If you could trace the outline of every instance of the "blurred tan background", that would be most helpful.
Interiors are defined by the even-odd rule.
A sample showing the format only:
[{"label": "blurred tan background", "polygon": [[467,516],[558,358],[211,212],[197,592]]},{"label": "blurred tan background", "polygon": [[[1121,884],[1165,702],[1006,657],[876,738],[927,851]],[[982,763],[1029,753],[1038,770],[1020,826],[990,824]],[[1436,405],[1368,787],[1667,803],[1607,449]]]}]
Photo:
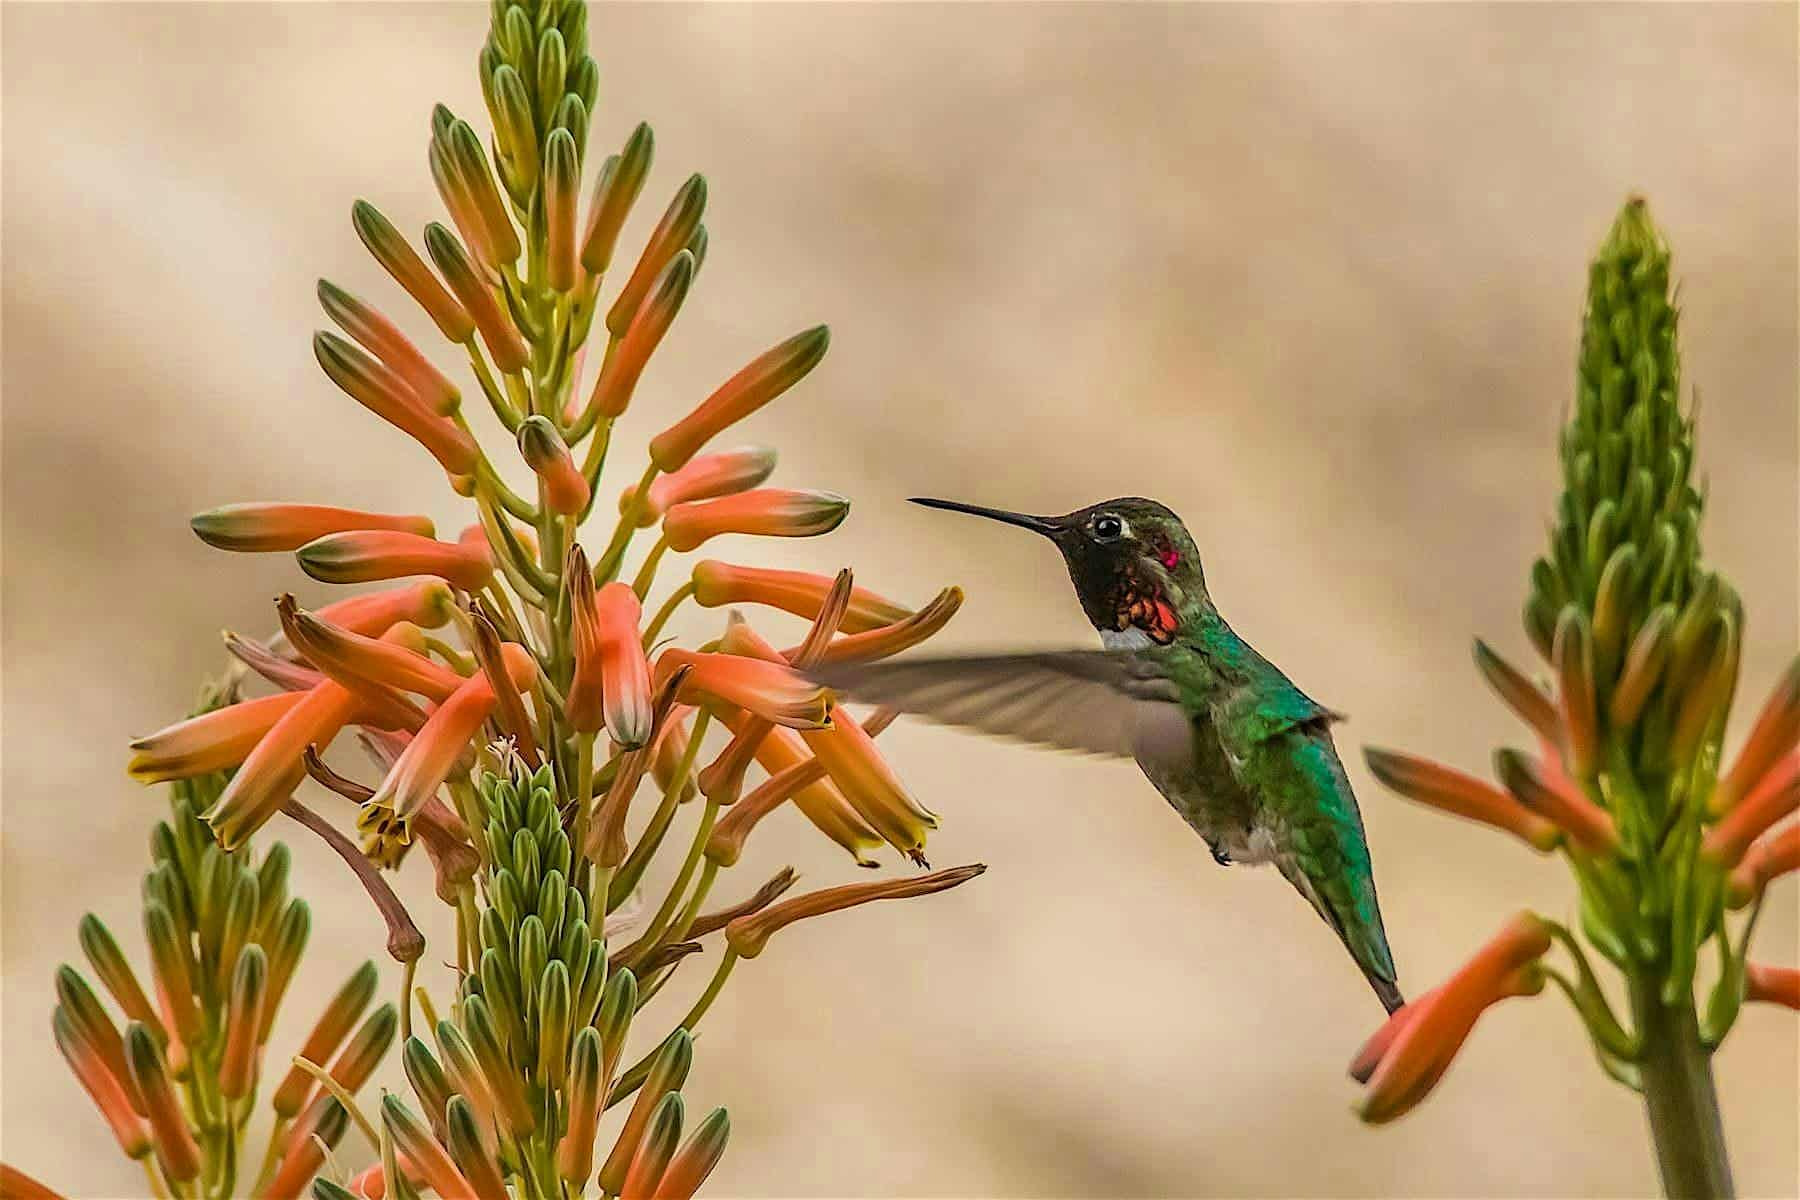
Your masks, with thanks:
[{"label": "blurred tan background", "polygon": [[[604,6],[591,21],[603,76],[596,157],[645,117],[657,127],[658,167],[628,245],[690,169],[710,177],[712,247],[699,287],[625,421],[609,491],[637,475],[639,440],[773,340],[820,319],[833,324],[834,350],[814,379],[740,431],[783,448],[779,481],[854,494],[853,519],[827,541],[717,550],[825,572],[853,562],[863,583],[915,603],[952,581],[971,595],[946,644],[1088,644],[1056,556],[1035,539],[903,505],[920,492],[1041,511],[1142,491],[1187,516],[1226,616],[1310,692],[1354,717],[1338,736],[1360,790],[1403,984],[1429,987],[1518,907],[1571,908],[1561,867],[1378,792],[1359,764],[1364,741],[1421,749],[1479,770],[1493,744],[1521,736],[1479,685],[1466,651],[1476,632],[1523,658],[1516,612],[1554,490],[1552,440],[1570,385],[1586,260],[1629,190],[1644,190],[1678,253],[1687,377],[1703,391],[1710,558],[1741,587],[1753,615],[1743,684],[1759,700],[1796,644],[1796,10],[1791,6]],[[426,456],[335,393],[310,360],[321,273],[428,331],[364,254],[346,220],[352,197],[368,196],[412,233],[438,213],[423,158],[431,102],[479,116],[473,66],[486,6],[4,6],[4,1157],[81,1197],[140,1190],[47,1038],[51,974],[90,907],[131,939],[147,830],[163,800],[124,779],[124,741],[183,712],[226,627],[266,630],[276,590],[325,597],[288,562],[210,553],[184,527],[190,512],[240,498],[321,500],[464,519]],[[792,929],[740,972],[701,1036],[692,1102],[729,1104],[737,1130],[714,1196],[1638,1196],[1655,1188],[1640,1106],[1600,1076],[1574,1019],[1554,996],[1491,1013],[1430,1104],[1384,1132],[1354,1122],[1344,1063],[1381,1014],[1330,937],[1272,872],[1221,871],[1131,766],[1068,760],[909,724],[883,742],[944,822],[934,862],[987,861],[988,876],[954,894]],[[1743,1192],[1800,1191],[1794,1015],[1754,1009],[1716,1061]],[[378,941],[375,917],[336,862],[292,835],[317,922],[303,985],[316,1002]],[[734,896],[786,861],[818,887],[854,873],[789,813],[758,835]],[[1792,964],[1799,925],[1789,880],[1763,923],[1762,955]],[[418,866],[402,888],[443,929]],[[281,1047],[311,1018],[290,1000]]]}]

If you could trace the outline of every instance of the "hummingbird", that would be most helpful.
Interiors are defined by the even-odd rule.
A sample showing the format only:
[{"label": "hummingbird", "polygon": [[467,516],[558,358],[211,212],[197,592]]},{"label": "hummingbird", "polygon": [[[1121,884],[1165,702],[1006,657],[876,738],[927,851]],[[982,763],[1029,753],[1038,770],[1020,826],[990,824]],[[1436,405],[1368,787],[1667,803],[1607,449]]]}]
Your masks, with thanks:
[{"label": "hummingbird", "polygon": [[1206,845],[1219,865],[1272,863],[1332,928],[1390,1014],[1404,1003],[1381,919],[1370,856],[1358,805],[1332,741],[1330,727],[1343,716],[1311,699],[1228,626],[1211,599],[1195,542],[1178,516],[1157,501],[1125,496],[1050,518],[926,497],[912,503],[982,517],[1039,533],[1060,550],[1084,613],[1098,633],[1102,649],[923,658],[821,668],[815,678],[842,695],[986,733],[1075,752],[1132,759]]}]

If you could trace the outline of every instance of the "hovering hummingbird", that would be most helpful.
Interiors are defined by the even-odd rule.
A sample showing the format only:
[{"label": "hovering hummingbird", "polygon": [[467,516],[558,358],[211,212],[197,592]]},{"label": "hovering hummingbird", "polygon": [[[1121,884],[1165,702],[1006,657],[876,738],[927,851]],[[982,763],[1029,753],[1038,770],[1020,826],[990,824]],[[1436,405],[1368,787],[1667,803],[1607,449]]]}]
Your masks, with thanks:
[{"label": "hovering hummingbird", "polygon": [[1041,517],[936,499],[915,498],[912,503],[991,519],[1046,535],[1060,550],[1084,611],[1105,649],[917,659],[823,668],[819,681],[849,696],[975,730],[1077,752],[1133,758],[1156,788],[1207,843],[1218,864],[1271,862],[1334,929],[1390,1013],[1404,1003],[1384,931],[1360,811],[1334,747],[1328,726],[1342,716],[1314,702],[1230,628],[1211,601],[1194,541],[1179,518],[1161,503],[1141,498],[1117,498],[1057,517]]}]

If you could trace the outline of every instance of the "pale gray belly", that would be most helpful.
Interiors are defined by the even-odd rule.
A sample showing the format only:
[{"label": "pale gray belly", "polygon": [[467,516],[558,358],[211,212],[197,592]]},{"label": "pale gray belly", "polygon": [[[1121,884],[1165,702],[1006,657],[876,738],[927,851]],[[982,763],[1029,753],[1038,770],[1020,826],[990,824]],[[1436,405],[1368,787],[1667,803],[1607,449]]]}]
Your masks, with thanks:
[{"label": "pale gray belly", "polygon": [[1182,818],[1215,850],[1224,852],[1233,862],[1246,864],[1270,861],[1275,853],[1274,839],[1241,797],[1219,796],[1216,792],[1232,790],[1229,786],[1208,788],[1192,768],[1182,768],[1140,759],[1138,764],[1146,776]]}]

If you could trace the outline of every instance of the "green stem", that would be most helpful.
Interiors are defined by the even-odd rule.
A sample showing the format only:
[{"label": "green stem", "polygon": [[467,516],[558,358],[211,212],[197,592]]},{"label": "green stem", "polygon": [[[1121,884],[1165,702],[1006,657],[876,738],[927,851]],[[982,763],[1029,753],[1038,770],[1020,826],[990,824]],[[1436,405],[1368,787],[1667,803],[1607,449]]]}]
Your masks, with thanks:
[{"label": "green stem", "polygon": [[644,631],[643,643],[647,650],[652,645],[666,624],[680,605],[695,594],[694,586],[691,581],[684,584],[668,597]]},{"label": "green stem", "polygon": [[1643,1045],[1639,1066],[1652,1138],[1656,1148],[1665,1195],[1682,1200],[1710,1200],[1735,1196],[1709,1057],[1700,1039],[1696,1015],[1690,997],[1668,1006],[1662,1000],[1663,980],[1661,971],[1634,973],[1630,981],[1630,995],[1635,1021]]}]

